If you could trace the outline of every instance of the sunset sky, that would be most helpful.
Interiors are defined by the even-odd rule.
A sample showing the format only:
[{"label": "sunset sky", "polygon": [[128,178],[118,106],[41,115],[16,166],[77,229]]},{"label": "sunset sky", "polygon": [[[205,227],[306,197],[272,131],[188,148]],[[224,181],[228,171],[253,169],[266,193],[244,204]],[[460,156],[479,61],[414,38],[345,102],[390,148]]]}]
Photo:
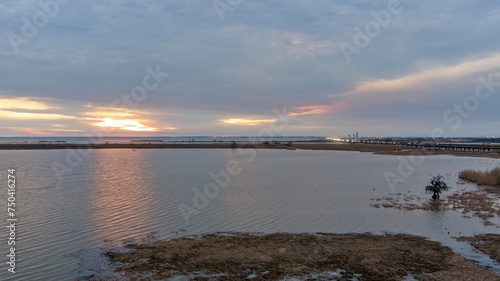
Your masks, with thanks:
[{"label": "sunset sky", "polygon": [[314,135],[329,136],[346,135],[358,131],[361,136],[405,136],[430,135],[439,128],[448,136],[500,136],[500,1],[418,1],[392,0],[384,1],[214,0],[116,1],[21,1],[7,0],[0,3],[0,136],[77,136],[97,130],[109,136],[242,135],[257,135],[261,129],[284,122],[272,111],[286,112],[287,123],[280,135]]}]

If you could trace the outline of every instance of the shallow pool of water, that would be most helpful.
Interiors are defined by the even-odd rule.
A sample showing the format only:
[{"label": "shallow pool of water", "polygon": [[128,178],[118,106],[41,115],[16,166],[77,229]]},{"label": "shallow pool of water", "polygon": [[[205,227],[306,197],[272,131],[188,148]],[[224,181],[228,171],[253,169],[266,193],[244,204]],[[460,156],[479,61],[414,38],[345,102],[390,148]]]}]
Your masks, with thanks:
[{"label": "shallow pool of water", "polygon": [[[71,159],[71,150],[0,151],[0,178],[5,180],[8,168],[17,168],[17,214],[19,219],[17,231],[17,272],[15,276],[7,272],[6,265],[0,274],[0,280],[70,280],[82,276],[112,274],[99,255],[103,248],[119,245],[124,241],[155,236],[162,239],[221,231],[272,232],[367,232],[378,233],[391,232],[421,235],[440,242],[467,257],[499,270],[500,266],[453,237],[474,235],[480,233],[500,233],[500,229],[495,226],[485,226],[479,218],[468,219],[453,211],[404,211],[371,207],[372,199],[384,197],[392,193],[409,193],[431,198],[424,189],[431,177],[439,173],[454,190],[476,188],[471,184],[457,184],[459,171],[466,169],[489,169],[500,165],[499,159],[441,156],[428,156],[421,158],[373,155],[368,153],[333,151],[317,151],[184,149],[103,150],[87,150],[88,155],[77,159]],[[60,180],[54,170],[55,162],[68,167]],[[0,205],[7,206],[6,197],[2,195]],[[0,234],[6,238],[9,234],[4,227]],[[1,248],[7,252],[7,242]]]}]

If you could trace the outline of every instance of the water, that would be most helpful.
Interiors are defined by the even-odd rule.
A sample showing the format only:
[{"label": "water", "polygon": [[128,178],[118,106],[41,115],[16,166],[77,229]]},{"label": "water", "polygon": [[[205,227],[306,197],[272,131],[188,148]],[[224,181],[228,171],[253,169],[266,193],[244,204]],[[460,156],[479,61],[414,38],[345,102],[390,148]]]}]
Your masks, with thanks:
[{"label": "water", "polygon": [[[0,280],[69,280],[94,274],[103,276],[112,274],[99,255],[103,248],[118,246],[124,241],[145,237],[156,231],[159,239],[221,231],[263,232],[331,232],[335,233],[362,232],[382,233],[391,232],[421,235],[440,242],[467,257],[500,271],[500,266],[453,237],[474,235],[480,233],[500,233],[500,229],[495,226],[485,226],[479,218],[466,219],[456,212],[403,211],[370,207],[371,199],[387,196],[391,193],[413,193],[423,197],[431,197],[423,191],[431,176],[439,172],[454,189],[475,189],[473,184],[456,184],[458,172],[463,169],[490,169],[500,165],[500,159],[429,156],[401,183],[397,184],[391,189],[384,176],[387,171],[397,174],[401,158],[354,152],[327,151],[243,150],[243,155],[239,150],[199,149],[149,149],[145,150],[105,149],[92,150],[65,173],[61,182],[53,171],[53,163],[66,163],[70,150],[0,151],[0,182],[6,186],[7,168],[17,168],[17,214],[19,219],[17,231],[16,275],[8,274],[5,257],[0,273]],[[212,173],[223,183],[229,182],[225,188],[214,189]],[[224,175],[229,162],[234,172],[227,181]],[[3,254],[7,252],[6,238],[0,245]],[[2,227],[0,237],[8,237],[7,227]],[[2,195],[0,206],[6,206],[6,196]],[[192,213],[186,211],[194,207],[204,207]],[[206,188],[209,196],[200,198]],[[185,217],[181,213],[179,206],[184,206]]]}]

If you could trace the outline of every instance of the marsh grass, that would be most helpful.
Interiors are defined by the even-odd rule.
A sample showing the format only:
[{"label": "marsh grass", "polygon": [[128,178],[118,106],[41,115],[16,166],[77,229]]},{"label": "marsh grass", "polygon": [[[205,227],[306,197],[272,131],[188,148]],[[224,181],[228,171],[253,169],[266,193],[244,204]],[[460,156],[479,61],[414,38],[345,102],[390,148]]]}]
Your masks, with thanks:
[{"label": "marsh grass", "polygon": [[[254,280],[279,280],[288,277],[303,277],[311,274],[334,270],[343,269],[343,276],[328,280],[351,280],[355,274],[361,274],[358,280],[384,280],[391,281],[402,280],[410,271],[420,280],[470,280],[474,278],[482,280],[497,280],[492,274],[467,261],[439,243],[415,236],[402,234],[387,234],[382,236],[367,234],[329,234],[325,233],[307,234],[297,234],[277,233],[263,236],[247,234],[225,235],[205,235],[199,239],[177,238],[172,240],[128,245],[133,251],[110,251],[105,254],[110,260],[118,264],[117,270],[122,272],[131,280],[161,280],[177,276],[190,276],[195,280],[214,280],[206,275],[215,276],[217,280],[247,280],[251,274]],[[206,276],[195,276],[201,273]]]},{"label": "marsh grass", "polygon": [[459,173],[459,178],[464,180],[469,181],[476,183],[480,185],[499,186],[500,186],[500,167],[498,167],[488,171],[465,170]]},{"label": "marsh grass", "polygon": [[371,200],[377,201],[378,203],[370,205],[375,208],[390,208],[405,211],[419,210],[434,211],[442,211],[449,210],[458,211],[468,218],[475,216],[481,218],[485,225],[495,225],[490,219],[497,217],[500,217],[500,203],[494,195],[482,191],[477,190],[471,191],[459,192],[451,195],[446,198],[438,200],[431,200],[425,199],[413,194],[389,194],[393,197],[385,197]]}]

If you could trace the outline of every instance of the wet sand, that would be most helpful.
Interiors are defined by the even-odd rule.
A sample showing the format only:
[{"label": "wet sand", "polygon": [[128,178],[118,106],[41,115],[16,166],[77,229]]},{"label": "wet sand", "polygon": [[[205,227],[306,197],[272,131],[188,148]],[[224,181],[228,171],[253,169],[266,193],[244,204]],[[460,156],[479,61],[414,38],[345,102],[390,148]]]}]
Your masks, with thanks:
[{"label": "wet sand", "polygon": [[[353,143],[349,144],[325,142],[295,142],[290,146],[285,143],[271,143],[267,144],[261,143],[256,143],[238,142],[235,147],[247,149],[293,149],[316,150],[351,151],[367,152],[384,155],[413,155],[417,156],[426,155],[448,155],[472,157],[477,157],[500,158],[500,149],[495,149],[490,152],[474,152],[427,149],[388,145]],[[230,149],[234,147],[232,142],[221,142],[191,143],[188,142],[184,143],[135,143],[113,144],[69,144],[65,143],[25,144],[0,144],[0,150],[34,150],[57,149],[161,149]]]},{"label": "wet sand", "polygon": [[109,259],[117,264],[117,270],[132,279],[137,278],[141,280],[158,280],[176,276],[188,276],[197,280],[210,280],[212,276],[219,280],[244,280],[250,277],[254,280],[278,280],[287,276],[305,279],[321,276],[320,280],[348,280],[354,276],[361,280],[401,280],[410,273],[419,280],[500,280],[500,277],[453,252],[449,248],[419,236],[400,234],[375,235],[367,234],[294,234],[280,233],[263,235],[239,234],[230,235],[207,235],[196,238],[179,238],[168,241],[161,241],[127,245],[127,251],[119,250],[106,252]]}]

